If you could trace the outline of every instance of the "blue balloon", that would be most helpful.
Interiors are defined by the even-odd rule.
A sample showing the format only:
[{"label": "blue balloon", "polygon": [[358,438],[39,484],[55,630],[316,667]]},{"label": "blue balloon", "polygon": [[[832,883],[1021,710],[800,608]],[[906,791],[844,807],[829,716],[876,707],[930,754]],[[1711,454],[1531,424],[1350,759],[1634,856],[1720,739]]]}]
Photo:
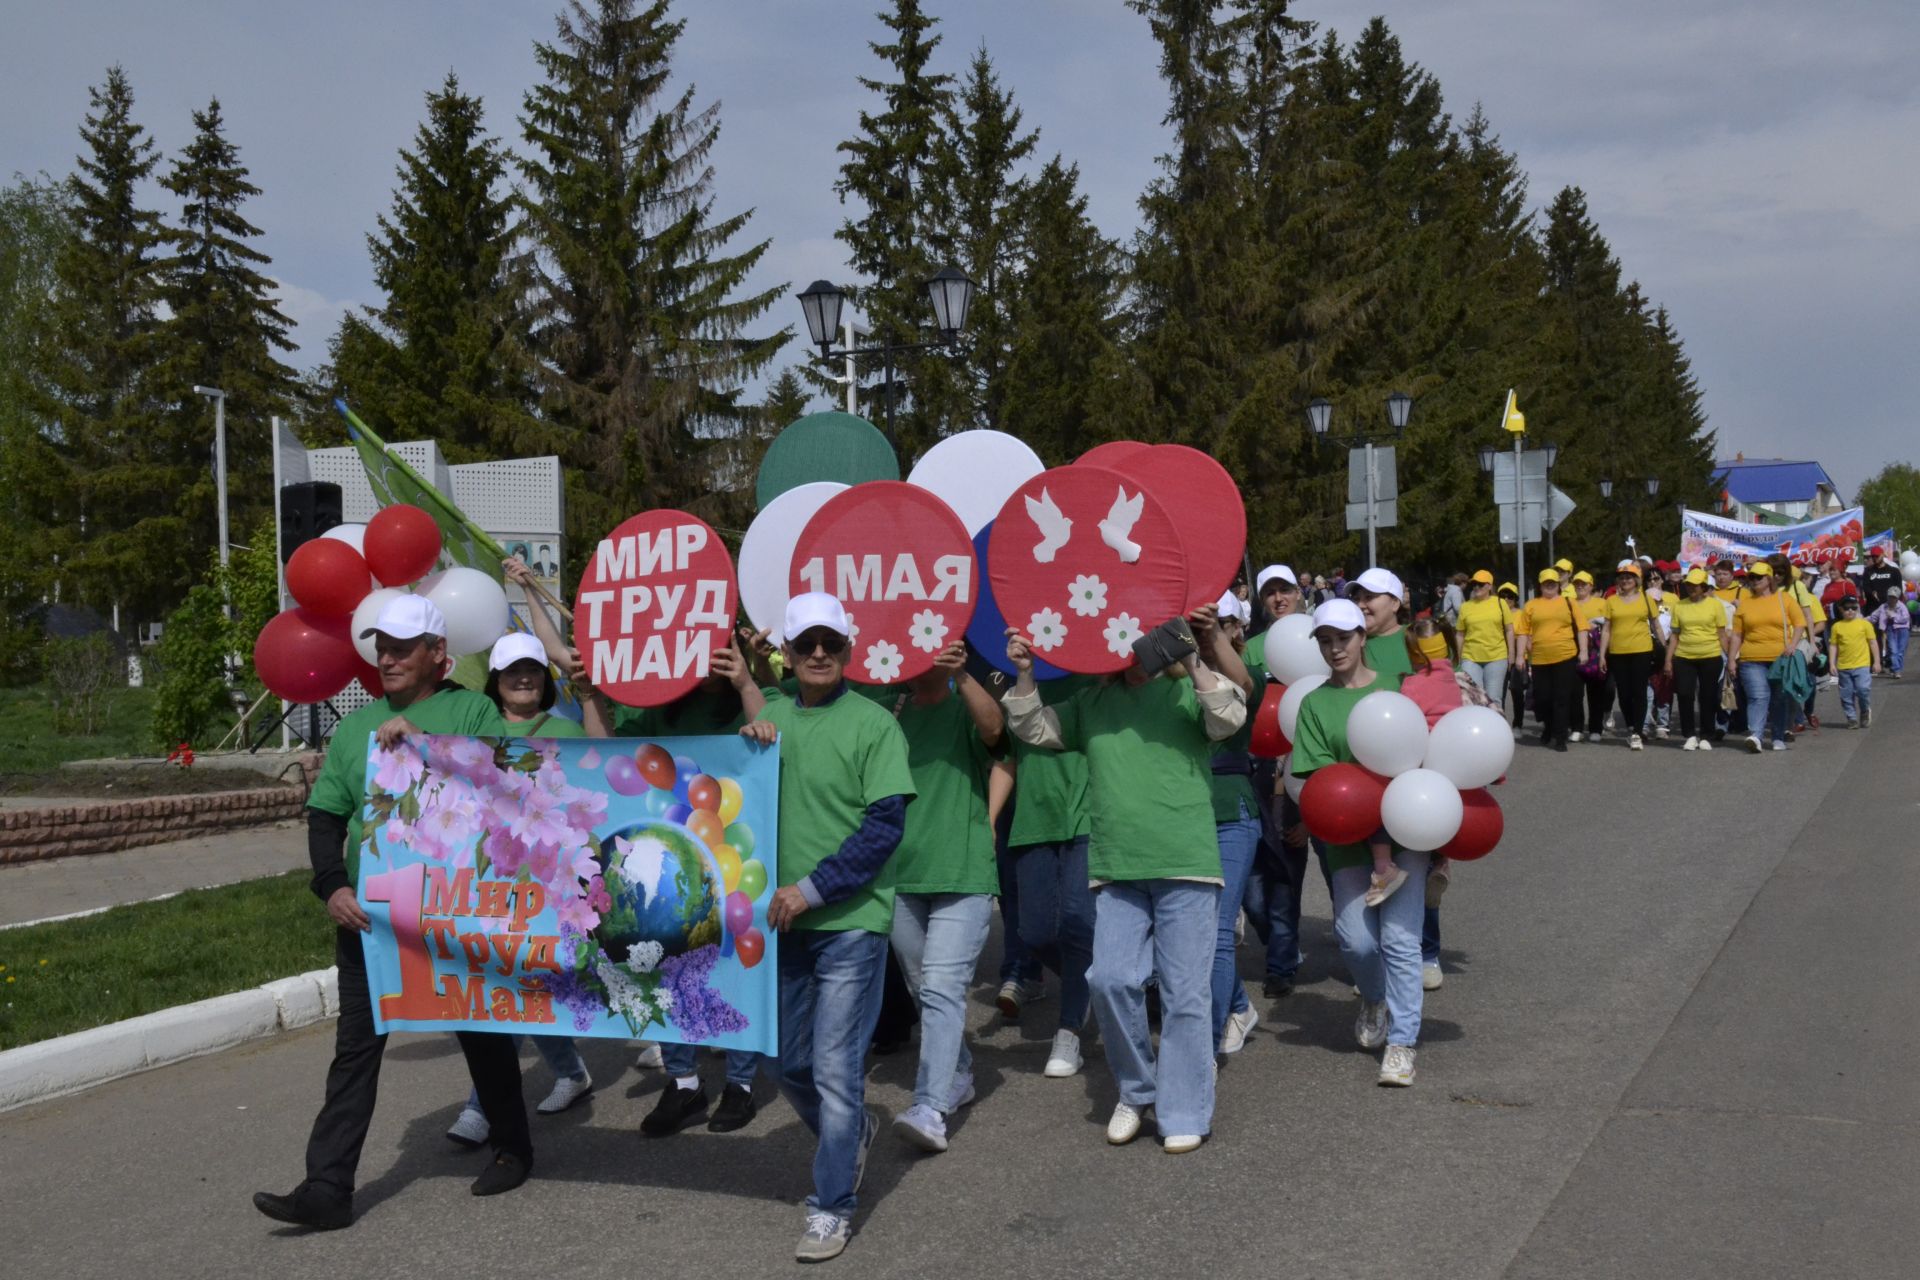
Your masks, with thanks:
[{"label": "blue balloon", "polygon": [[674,761],[676,778],[673,795],[676,800],[684,802],[688,799],[688,788],[692,779],[702,773],[700,766],[689,756],[675,756]]},{"label": "blue balloon", "polygon": [[667,821],[677,824],[686,824],[692,813],[691,807],[683,803],[676,803],[668,807],[663,815]]},{"label": "blue balloon", "polygon": [[[1014,666],[1006,657],[1006,620],[993,596],[988,573],[988,544],[995,522],[990,522],[972,538],[976,554],[978,578],[975,587],[975,609],[965,633],[968,642],[979,656],[996,669],[1010,676],[1017,675]],[[1068,673],[1035,655],[1033,673],[1037,681],[1064,677]]]}]

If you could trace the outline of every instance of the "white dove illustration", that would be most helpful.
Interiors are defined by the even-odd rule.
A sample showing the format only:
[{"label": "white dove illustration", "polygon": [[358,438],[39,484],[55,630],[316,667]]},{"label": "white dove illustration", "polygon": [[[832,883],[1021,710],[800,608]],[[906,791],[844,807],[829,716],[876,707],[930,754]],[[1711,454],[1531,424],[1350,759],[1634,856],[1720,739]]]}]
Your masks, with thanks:
[{"label": "white dove illustration", "polygon": [[1117,552],[1122,562],[1132,564],[1141,557],[1142,548],[1128,537],[1142,511],[1144,493],[1137,493],[1129,500],[1123,487],[1119,487],[1114,503],[1107,516],[1098,526],[1104,544]]},{"label": "white dove illustration", "polygon": [[1068,542],[1073,522],[1061,512],[1044,487],[1038,500],[1029,495],[1025,500],[1026,510],[1043,537],[1033,550],[1034,559],[1040,563],[1052,563],[1057,551]]}]

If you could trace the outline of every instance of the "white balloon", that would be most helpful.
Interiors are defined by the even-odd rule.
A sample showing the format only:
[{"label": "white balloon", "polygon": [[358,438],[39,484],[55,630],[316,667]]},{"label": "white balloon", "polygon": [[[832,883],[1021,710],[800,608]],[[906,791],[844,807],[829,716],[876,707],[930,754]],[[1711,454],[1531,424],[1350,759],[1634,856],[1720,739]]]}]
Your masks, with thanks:
[{"label": "white balloon", "polygon": [[1430,730],[1424,767],[1440,773],[1462,790],[1489,786],[1506,772],[1514,755],[1511,725],[1502,713],[1489,707],[1463,706],[1445,714]]},{"label": "white balloon", "polygon": [[799,485],[784,492],[763,507],[744,534],[737,566],[740,603],[756,628],[770,630],[773,643],[781,643],[784,614],[789,595],[791,565],[796,544],[809,521],[827,501],[850,486],[836,482],[820,481]]},{"label": "white balloon", "polygon": [[1041,459],[1024,441],[1002,432],[986,429],[961,431],[940,440],[915,464],[906,480],[931,492],[947,503],[964,524],[970,538],[991,522],[1020,486],[1046,469]]},{"label": "white balloon", "polygon": [[1904,549],[1900,554],[1900,561],[1903,565],[1911,563],[1920,563],[1920,552],[1912,548]]},{"label": "white balloon", "polygon": [[1276,620],[1269,628],[1263,643],[1263,661],[1269,673],[1282,684],[1290,686],[1304,677],[1330,675],[1330,669],[1321,654],[1318,643],[1313,637],[1312,617],[1301,614],[1291,614]]},{"label": "white balloon", "polygon": [[1297,805],[1305,785],[1305,780],[1298,777],[1293,773],[1291,766],[1291,758],[1290,753],[1282,765],[1281,773],[1284,789],[1289,798]]},{"label": "white balloon", "polygon": [[346,543],[364,556],[364,538],[367,526],[363,524],[340,524],[328,530],[320,536],[324,538],[336,540]]},{"label": "white balloon", "polygon": [[1909,583],[1920,583],[1920,561],[1914,561],[1902,566],[1902,577]]},{"label": "white balloon", "polygon": [[363,638],[361,633],[375,625],[381,610],[388,601],[410,593],[404,588],[383,588],[372,590],[354,610],[351,620],[351,638],[356,650],[368,664],[375,665],[377,661],[374,638],[370,636]]},{"label": "white balloon", "polygon": [[461,566],[455,566],[429,575],[419,582],[419,591],[439,608],[447,623],[447,651],[450,657],[457,657],[487,649],[507,631],[510,619],[510,607],[502,585],[482,571]]},{"label": "white balloon", "polygon": [[1463,804],[1459,789],[1443,775],[1431,769],[1412,769],[1394,778],[1388,783],[1381,801],[1382,824],[1393,841],[1404,848],[1416,851],[1436,851],[1459,832],[1463,816]]},{"label": "white balloon", "polygon": [[1377,774],[1391,778],[1418,768],[1426,757],[1428,730],[1424,712],[1412,699],[1395,691],[1382,690],[1367,695],[1353,706],[1346,729],[1348,745],[1358,763]]},{"label": "white balloon", "polygon": [[1287,685],[1278,709],[1278,718],[1282,733],[1290,743],[1294,738],[1301,705],[1308,694],[1325,683],[1328,677],[1324,675],[1310,675]]}]

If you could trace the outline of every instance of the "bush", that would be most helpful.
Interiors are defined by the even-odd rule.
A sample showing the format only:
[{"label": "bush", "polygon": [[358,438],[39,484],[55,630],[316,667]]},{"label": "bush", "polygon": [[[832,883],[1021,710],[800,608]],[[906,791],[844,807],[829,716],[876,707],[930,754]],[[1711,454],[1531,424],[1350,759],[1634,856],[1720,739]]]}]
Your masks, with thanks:
[{"label": "bush", "polygon": [[101,728],[108,691],[125,685],[123,660],[111,640],[102,632],[78,638],[52,638],[46,642],[43,652],[45,676],[51,695],[55,728],[63,732],[91,737]]},{"label": "bush", "polygon": [[155,652],[158,659],[151,735],[160,746],[170,748],[183,741],[206,747],[210,733],[224,730],[232,717],[231,697],[225,662],[230,649],[231,628],[223,612],[223,597],[216,587],[204,584],[194,587],[180,607],[168,618]]}]

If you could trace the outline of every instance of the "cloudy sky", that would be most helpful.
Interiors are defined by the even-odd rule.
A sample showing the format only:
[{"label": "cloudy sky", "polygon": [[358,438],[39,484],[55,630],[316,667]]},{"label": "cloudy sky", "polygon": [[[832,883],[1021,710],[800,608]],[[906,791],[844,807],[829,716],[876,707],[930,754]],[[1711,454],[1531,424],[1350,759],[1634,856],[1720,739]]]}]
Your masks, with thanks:
[{"label": "cloudy sky", "polygon": [[[1847,492],[1887,461],[1920,461],[1920,437],[1907,410],[1920,394],[1920,362],[1910,354],[1920,273],[1920,84],[1910,60],[1920,41],[1920,10],[1909,0],[1611,0],[1606,5],[1574,0],[1302,0],[1295,13],[1349,36],[1382,12],[1412,58],[1438,75],[1457,118],[1478,100],[1529,173],[1536,207],[1566,183],[1580,185],[1627,273],[1673,313],[1702,384],[1722,455],[1816,457]],[[520,97],[535,75],[530,42],[551,36],[554,0],[339,0],[317,5],[230,0],[8,0],[0,70],[0,171],[68,173],[89,86],[117,61],[133,80],[139,117],[170,155],[189,138],[189,112],[216,94],[263,195],[250,207],[299,328],[299,364],[317,361],[343,307],[374,300],[363,236],[388,201],[395,155],[420,122],[422,94],[451,70],[486,100],[493,129],[514,138]],[[759,273],[767,284],[841,276],[834,149],[867,99],[854,77],[872,72],[877,0],[683,0],[678,72],[722,105],[724,129],[716,154],[718,209],[754,208],[753,232],[774,241]],[[1116,237],[1133,229],[1136,199],[1163,148],[1163,96],[1145,23],[1118,0],[929,0],[942,22],[944,66],[954,71],[984,41],[1043,141],[1080,165],[1097,221]],[[776,318],[799,328],[798,304],[787,301]]]}]

